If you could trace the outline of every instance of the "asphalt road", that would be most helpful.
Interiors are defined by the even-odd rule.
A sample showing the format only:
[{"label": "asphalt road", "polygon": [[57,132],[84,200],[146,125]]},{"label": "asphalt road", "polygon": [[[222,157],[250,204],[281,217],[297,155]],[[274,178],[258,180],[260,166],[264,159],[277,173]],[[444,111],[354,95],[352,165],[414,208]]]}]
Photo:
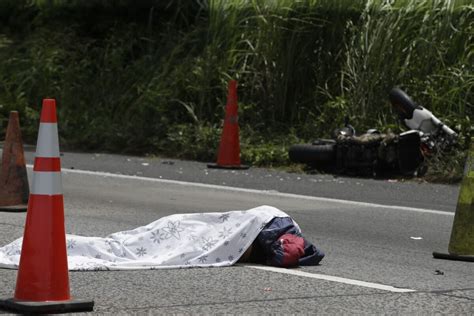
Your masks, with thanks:
[{"label": "asphalt road", "polygon": [[[300,175],[255,168],[239,171],[209,169],[202,163],[154,158],[143,158],[96,154],[64,153],[62,159],[67,233],[101,237],[116,231],[131,229],[173,213],[224,211],[249,208],[264,204],[275,206],[290,214],[301,226],[304,236],[325,251],[326,256],[319,266],[274,271],[264,266],[254,267],[241,265],[225,268],[106,272],[70,272],[71,292],[75,297],[95,299],[95,313],[126,314],[134,313],[163,314],[175,313],[194,314],[370,314],[474,314],[474,263],[432,259],[432,250],[447,251],[459,187],[412,182],[334,177],[329,175]],[[5,244],[22,235],[25,215],[17,213],[0,213],[0,244]],[[12,297],[15,285],[16,271],[0,269],[0,297]],[[27,152],[27,161],[32,164],[33,153]]]}]

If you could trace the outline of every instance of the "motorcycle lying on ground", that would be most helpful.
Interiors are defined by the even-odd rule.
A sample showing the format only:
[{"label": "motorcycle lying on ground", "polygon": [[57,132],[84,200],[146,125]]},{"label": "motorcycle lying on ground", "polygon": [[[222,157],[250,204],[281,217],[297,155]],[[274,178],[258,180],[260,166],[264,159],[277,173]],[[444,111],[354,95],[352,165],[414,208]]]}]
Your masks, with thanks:
[{"label": "motorcycle lying on ground", "polygon": [[390,91],[389,98],[393,108],[403,123],[409,130],[398,134],[392,133],[382,133],[372,128],[362,135],[357,135],[353,126],[346,119],[345,126],[334,131],[333,139],[317,139],[311,144],[302,144],[292,145],[289,149],[289,157],[292,162],[305,164],[312,168],[342,174],[365,176],[377,176],[387,174],[399,174],[405,176],[421,176],[427,172],[426,159],[438,152],[446,152],[456,144],[457,134],[428,110],[417,104],[400,88],[395,88]]}]

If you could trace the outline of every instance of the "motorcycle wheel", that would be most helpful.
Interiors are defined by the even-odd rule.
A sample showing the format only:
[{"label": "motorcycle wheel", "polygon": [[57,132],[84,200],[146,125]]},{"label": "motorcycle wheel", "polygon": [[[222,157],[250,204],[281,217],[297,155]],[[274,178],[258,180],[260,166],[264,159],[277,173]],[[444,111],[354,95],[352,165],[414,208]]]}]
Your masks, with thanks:
[{"label": "motorcycle wheel", "polygon": [[314,145],[308,144],[299,144],[293,145],[289,148],[289,157],[292,162],[298,163],[302,163],[312,165],[326,165],[335,162],[336,155],[335,144]]},{"label": "motorcycle wheel", "polygon": [[389,98],[392,105],[397,111],[400,116],[404,119],[412,119],[414,110],[419,108],[413,100],[402,90],[398,88],[393,88],[389,94]]}]

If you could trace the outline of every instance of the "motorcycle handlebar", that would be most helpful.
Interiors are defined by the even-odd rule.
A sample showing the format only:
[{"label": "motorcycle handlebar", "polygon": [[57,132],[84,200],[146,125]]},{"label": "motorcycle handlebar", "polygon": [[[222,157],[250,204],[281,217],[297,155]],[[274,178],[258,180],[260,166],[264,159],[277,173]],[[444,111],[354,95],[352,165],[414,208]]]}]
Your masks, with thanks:
[{"label": "motorcycle handlebar", "polygon": [[443,124],[442,129],[445,133],[452,137],[456,137],[457,135],[457,133],[447,126],[448,125]]},{"label": "motorcycle handlebar", "polygon": [[430,115],[432,115],[431,119],[436,126],[441,127],[441,128],[443,131],[443,132],[452,137],[458,136],[457,135],[457,133],[450,128],[439,120],[437,117],[432,114]]}]

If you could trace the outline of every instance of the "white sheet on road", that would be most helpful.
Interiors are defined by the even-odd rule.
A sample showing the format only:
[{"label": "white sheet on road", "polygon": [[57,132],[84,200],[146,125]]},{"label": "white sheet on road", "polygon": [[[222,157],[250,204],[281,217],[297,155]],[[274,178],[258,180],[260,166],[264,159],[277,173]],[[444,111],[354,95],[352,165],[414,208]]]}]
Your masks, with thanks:
[{"label": "white sheet on road", "polygon": [[[266,224],[276,217],[288,217],[287,214],[271,206],[261,206],[248,210],[210,213],[177,214],[161,218],[145,226],[139,227],[132,230],[114,233],[105,237],[88,237],[66,234],[69,270],[123,270],[169,268],[230,266],[234,264],[251,244]],[[18,268],[22,242],[22,237],[5,246],[0,249],[0,267],[14,269]]]}]

